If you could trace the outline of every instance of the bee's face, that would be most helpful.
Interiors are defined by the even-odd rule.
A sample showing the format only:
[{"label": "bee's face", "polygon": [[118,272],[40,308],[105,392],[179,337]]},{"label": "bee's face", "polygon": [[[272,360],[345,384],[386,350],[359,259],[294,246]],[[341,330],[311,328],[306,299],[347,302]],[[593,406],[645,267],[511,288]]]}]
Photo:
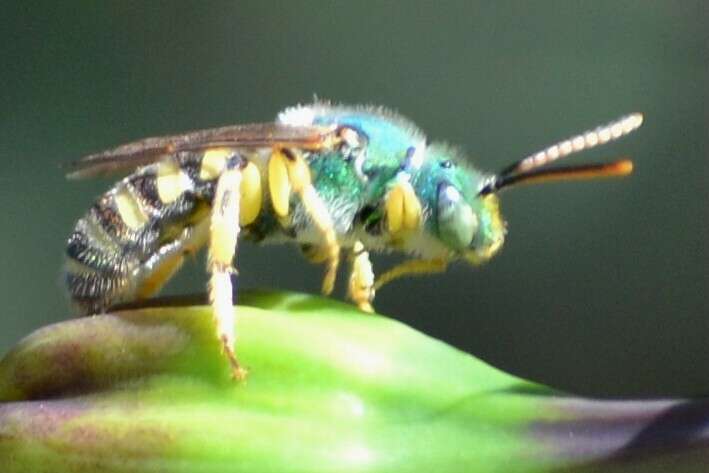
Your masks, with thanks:
[{"label": "bee's face", "polygon": [[[430,168],[425,171],[430,175],[435,175],[429,185],[435,185],[435,192],[430,197],[429,203],[432,213],[437,238],[454,254],[475,264],[483,262],[493,256],[501,246],[504,240],[505,228],[499,209],[497,196],[490,194],[483,196],[479,194],[480,183],[486,178],[483,174],[455,163],[464,163],[462,159],[456,157],[455,151],[433,145],[431,151],[435,158],[430,160]],[[447,159],[450,155],[454,159]]]},{"label": "bee's face", "polygon": [[505,227],[499,211],[498,200],[495,195],[491,195],[466,199],[462,192],[451,183],[445,182],[439,185],[436,211],[439,237],[449,248],[473,264],[480,264],[494,255],[499,249],[504,241]]}]

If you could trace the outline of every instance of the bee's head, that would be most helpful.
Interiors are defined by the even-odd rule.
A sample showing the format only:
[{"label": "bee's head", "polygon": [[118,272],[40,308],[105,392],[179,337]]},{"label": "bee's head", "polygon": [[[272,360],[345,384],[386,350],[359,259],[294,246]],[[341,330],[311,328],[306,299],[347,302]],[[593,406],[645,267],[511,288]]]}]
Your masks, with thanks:
[{"label": "bee's head", "polygon": [[485,181],[487,177],[475,170],[464,165],[464,160],[457,158],[458,152],[446,146],[431,144],[427,150],[428,159],[416,180],[416,187],[427,205],[428,213],[427,223],[430,231],[453,258],[463,258],[476,264],[483,262],[493,256],[499,249],[504,241],[505,225],[499,210],[497,195],[492,194],[483,196],[479,195],[480,183]]},{"label": "bee's head", "polygon": [[547,164],[581,150],[590,148],[622,136],[638,128],[642,122],[642,114],[632,114],[606,125],[553,145],[509,166],[498,173],[485,175],[470,169],[458,169],[452,163],[456,160],[447,158],[457,153],[444,147],[433,145],[429,150],[431,156],[430,165],[439,167],[429,169],[428,175],[434,176],[436,193],[429,202],[435,199],[435,205],[430,205],[434,217],[432,221],[437,237],[454,255],[475,264],[484,262],[495,254],[504,242],[505,226],[499,210],[497,194],[502,190],[524,183],[532,183],[556,180],[583,179],[628,175],[632,170],[632,161],[622,160],[607,164],[595,164],[547,168]]},{"label": "bee's head", "polygon": [[444,180],[438,184],[435,220],[439,239],[454,253],[474,264],[479,264],[491,258],[501,247],[504,241],[505,231],[505,225],[499,209],[499,198],[494,194],[483,196],[471,195],[464,186],[459,186],[448,180]]}]

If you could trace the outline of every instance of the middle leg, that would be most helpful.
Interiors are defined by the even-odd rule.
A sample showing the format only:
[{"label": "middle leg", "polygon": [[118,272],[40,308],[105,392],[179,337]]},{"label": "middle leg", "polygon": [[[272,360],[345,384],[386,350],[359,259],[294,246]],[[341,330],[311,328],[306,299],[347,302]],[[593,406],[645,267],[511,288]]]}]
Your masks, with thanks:
[{"label": "middle leg", "polygon": [[371,262],[368,253],[361,242],[357,241],[353,247],[350,257],[351,265],[351,270],[348,287],[348,297],[357,305],[360,310],[370,313],[375,312],[371,304],[375,296],[374,281],[374,274]]},{"label": "middle leg", "polygon": [[299,196],[306,212],[323,238],[323,243],[318,245],[318,249],[327,265],[322,287],[322,293],[328,295],[332,293],[335,284],[341,249],[336,234],[334,224],[327,207],[312,184],[309,167],[302,156],[298,152],[285,148],[274,150],[269,161],[269,186],[275,212],[281,217],[287,216],[289,210],[288,201],[291,190]]}]

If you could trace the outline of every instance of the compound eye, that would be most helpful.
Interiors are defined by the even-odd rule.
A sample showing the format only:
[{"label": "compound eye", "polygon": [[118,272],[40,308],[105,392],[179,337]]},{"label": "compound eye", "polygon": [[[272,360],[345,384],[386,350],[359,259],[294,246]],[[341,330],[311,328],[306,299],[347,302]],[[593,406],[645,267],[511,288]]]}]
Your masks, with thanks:
[{"label": "compound eye", "polygon": [[446,183],[439,186],[438,197],[438,215],[437,219],[440,237],[448,246],[457,251],[462,251],[469,248],[478,227],[478,221],[477,217],[470,206],[466,203],[459,191],[452,184]]}]

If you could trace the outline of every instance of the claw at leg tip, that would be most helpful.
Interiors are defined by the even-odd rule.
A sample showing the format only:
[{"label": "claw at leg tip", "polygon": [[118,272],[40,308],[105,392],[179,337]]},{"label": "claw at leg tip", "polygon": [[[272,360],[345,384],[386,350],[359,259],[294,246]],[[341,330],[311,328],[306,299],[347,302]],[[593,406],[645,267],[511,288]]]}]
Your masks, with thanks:
[{"label": "claw at leg tip", "polygon": [[248,375],[248,371],[247,369],[240,366],[235,366],[237,367],[232,367],[232,379],[237,382],[240,382],[245,381]]},{"label": "claw at leg tip", "polygon": [[374,309],[372,305],[368,302],[366,302],[358,304],[358,308],[362,311],[367,313],[372,314],[374,313]]}]

